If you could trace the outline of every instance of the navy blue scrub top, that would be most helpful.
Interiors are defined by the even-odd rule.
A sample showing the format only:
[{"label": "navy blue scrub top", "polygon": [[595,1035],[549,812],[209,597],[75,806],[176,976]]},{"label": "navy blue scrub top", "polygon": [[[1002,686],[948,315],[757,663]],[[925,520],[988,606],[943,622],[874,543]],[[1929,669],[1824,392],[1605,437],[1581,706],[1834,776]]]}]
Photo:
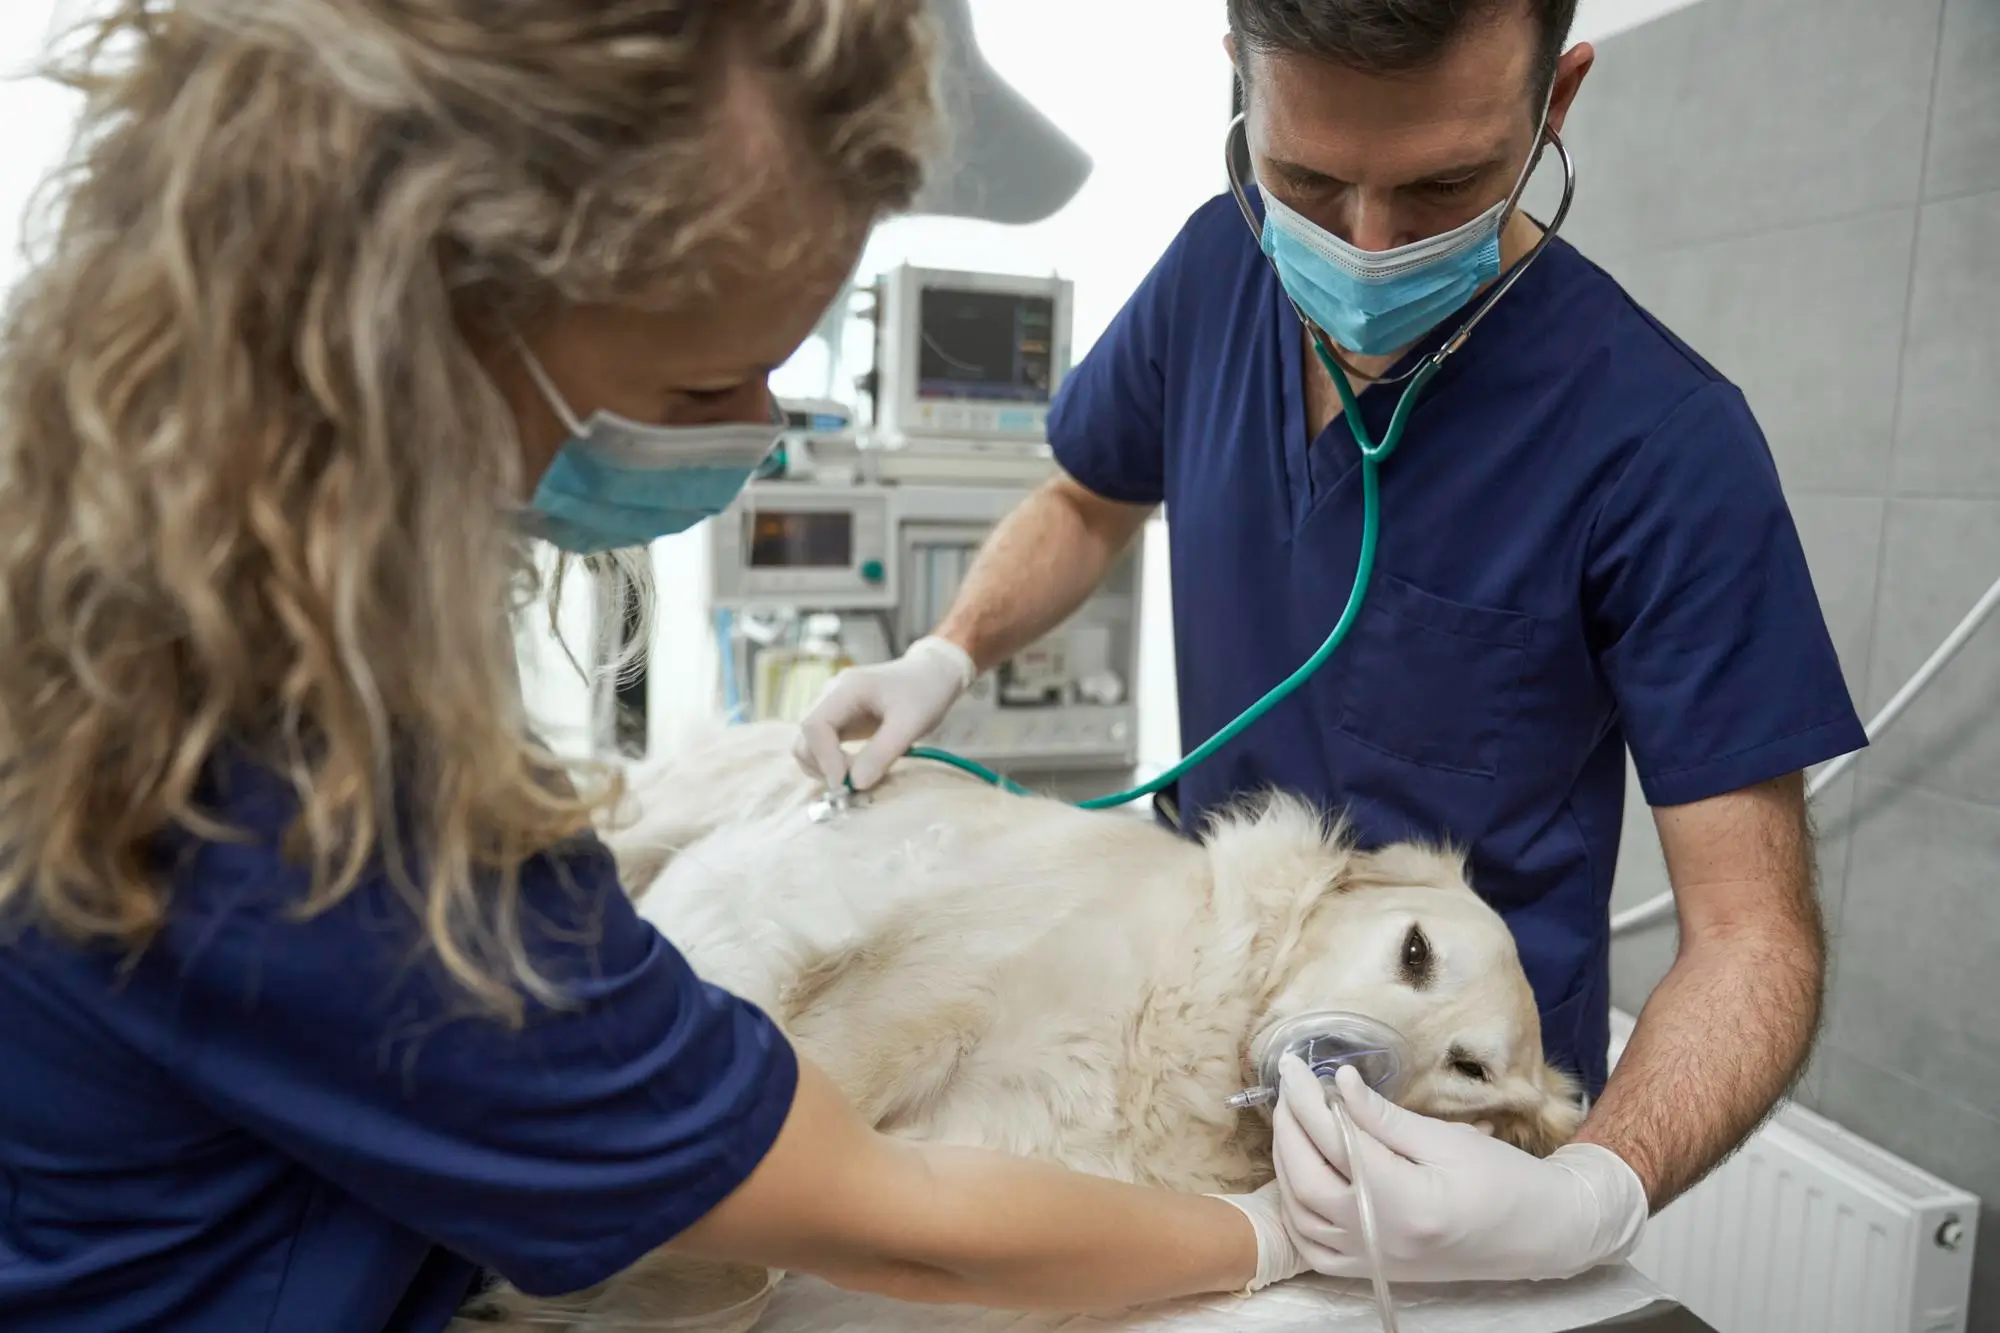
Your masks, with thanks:
[{"label": "navy blue scrub top", "polygon": [[[1241,794],[1278,786],[1348,811],[1364,844],[1443,837],[1470,849],[1474,887],[1509,921],[1540,1006],[1548,1055],[1599,1092],[1606,1074],[1609,1008],[1609,902],[1619,843],[1628,745],[1651,805],[1696,802],[1804,768],[1865,745],[1768,448],[1739,391],[1633,302],[1609,276],[1557,239],[1493,310],[1420,398],[1399,451],[1383,466],[1379,557],[1364,611],[1343,647],[1304,687],[1178,784],[1184,828]],[[1197,212],[1058,394],[1049,433],[1059,464],[1087,489],[1113,500],[1167,508],[1181,734],[1187,749],[1207,739],[1314,653],[1339,617],[1355,572],[1362,511],[1356,444],[1343,417],[1307,440],[1300,324],[1232,199],[1222,195]],[[1366,422],[1380,440],[1402,386],[1373,386],[1360,397]],[[1426,354],[1458,324],[1456,316],[1410,354]]]},{"label": "navy blue scrub top", "polygon": [[305,924],[286,916],[303,895],[306,877],[276,850],[293,804],[273,781],[239,768],[215,806],[255,836],[251,845],[191,844],[163,859],[175,893],[165,931],[127,974],[113,952],[77,950],[33,933],[0,947],[0,1328],[19,1333],[431,1333],[444,1327],[485,1268],[539,1295],[579,1289],[608,1278],[694,1222],[739,1185],[766,1154],[789,1110],[798,1071],[791,1049],[761,1012],[697,980],[682,957],[631,909],[603,846],[591,840],[523,871],[529,954],[573,1000],[562,1012],[534,1005],[518,1032],[481,1015],[426,961],[414,918],[387,881],[370,878],[340,906]]}]

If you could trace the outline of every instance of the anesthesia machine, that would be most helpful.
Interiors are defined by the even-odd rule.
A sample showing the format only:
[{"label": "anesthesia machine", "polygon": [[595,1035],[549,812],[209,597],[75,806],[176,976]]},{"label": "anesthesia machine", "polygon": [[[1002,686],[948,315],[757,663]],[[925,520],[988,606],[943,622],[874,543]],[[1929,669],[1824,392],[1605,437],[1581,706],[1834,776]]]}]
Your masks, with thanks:
[{"label": "anesthesia machine", "polygon": [[[708,575],[724,707],[736,720],[799,720],[838,670],[891,658],[939,624],[993,526],[1055,471],[1046,438],[1047,412],[1070,362],[1072,284],[1065,280],[929,270],[904,265],[861,292],[874,325],[874,369],[855,383],[870,408],[866,422],[835,399],[787,402],[789,429],[774,459],[728,511],[709,525]],[[1027,785],[1059,795],[1094,791],[1129,781],[1137,761],[1136,669],[1141,567],[1136,546],[1066,624],[978,680],[930,739]]]}]

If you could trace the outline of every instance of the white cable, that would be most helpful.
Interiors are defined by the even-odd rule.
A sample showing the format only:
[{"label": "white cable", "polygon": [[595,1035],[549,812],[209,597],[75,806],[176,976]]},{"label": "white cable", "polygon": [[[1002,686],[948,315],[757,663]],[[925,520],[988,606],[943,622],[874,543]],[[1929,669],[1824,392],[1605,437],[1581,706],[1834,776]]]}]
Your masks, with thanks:
[{"label": "white cable", "polygon": [[[1944,667],[1959,652],[2000,604],[2000,580],[1996,580],[1960,623],[1866,727],[1866,736],[1871,743],[1890,727]],[[1613,936],[1641,929],[1673,915],[1674,896],[1670,890],[1610,918]],[[1860,758],[1861,750],[1838,757],[1821,768],[1807,785],[1807,800],[1815,798]]]},{"label": "white cable", "polygon": [[1349,1165],[1348,1176],[1354,1190],[1361,1231],[1383,1333],[1398,1333],[1396,1314],[1383,1262],[1377,1245],[1375,1218],[1370,1194],[1364,1180],[1355,1128],[1340,1093],[1327,1081],[1327,1100],[1342,1133]]}]

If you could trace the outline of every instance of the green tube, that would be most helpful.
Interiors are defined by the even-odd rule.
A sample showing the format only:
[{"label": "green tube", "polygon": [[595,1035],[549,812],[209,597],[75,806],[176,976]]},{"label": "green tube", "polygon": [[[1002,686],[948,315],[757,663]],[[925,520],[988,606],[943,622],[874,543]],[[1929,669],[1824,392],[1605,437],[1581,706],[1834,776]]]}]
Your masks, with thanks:
[{"label": "green tube", "polygon": [[928,760],[944,764],[981,779],[989,784],[1018,795],[1032,794],[1028,789],[999,773],[970,759],[939,748],[917,745],[905,752],[907,757]]},{"label": "green tube", "polygon": [[[1342,614],[1325,640],[1307,661],[1210,738],[1163,773],[1134,788],[1077,802],[1080,809],[1108,810],[1145,798],[1167,787],[1229,743],[1303,685],[1333,656],[1358,620],[1372,576],[1381,527],[1379,467],[1400,445],[1412,409],[1438,364],[1435,358],[1424,364],[1403,393],[1380,445],[1373,440],[1345,374],[1317,340],[1314,347],[1341,397],[1348,424],[1359,449],[1363,507],[1362,533],[1355,577]],[[907,756],[947,764],[1010,792],[1028,795],[1026,788],[976,762],[935,747],[919,746],[909,749]]]}]

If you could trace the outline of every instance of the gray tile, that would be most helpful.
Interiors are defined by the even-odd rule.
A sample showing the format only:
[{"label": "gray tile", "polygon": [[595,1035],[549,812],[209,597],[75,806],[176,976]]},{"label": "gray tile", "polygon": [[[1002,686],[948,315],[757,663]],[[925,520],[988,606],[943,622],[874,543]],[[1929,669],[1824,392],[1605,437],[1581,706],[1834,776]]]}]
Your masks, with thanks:
[{"label": "gray tile", "polygon": [[1836,969],[1826,1033],[1838,1048],[1907,1075],[1918,1084],[1971,1105],[2000,1108],[2000,942],[2000,809],[1863,779],[1858,790],[1848,882],[1836,934]]},{"label": "gray tile", "polygon": [[1820,494],[1793,489],[1788,501],[1807,556],[1815,588],[1849,688],[1857,701],[1865,695],[1886,501],[1877,498]]},{"label": "gray tile", "polygon": [[1607,40],[1569,120],[1570,137],[1578,156],[1578,231],[1612,252],[1652,250],[1916,203],[1921,185],[1923,146],[1943,0],[1708,0]]},{"label": "gray tile", "polygon": [[1934,198],[2000,188],[2000,5],[1991,0],[1946,0],[1925,181],[1925,198]]},{"label": "gray tile", "polygon": [[[1614,877],[1612,912],[1624,911],[1671,889],[1653,820],[1627,754],[1627,789],[1619,855]],[[1672,916],[1660,923],[1618,938],[1614,943],[1611,964],[1612,995],[1614,1006],[1635,1015],[1674,961],[1679,934]]]},{"label": "gray tile", "polygon": [[[1871,717],[1907,682],[2000,575],[2000,500],[1897,500],[1889,503],[1874,648],[1868,672],[1864,714]],[[1991,805],[2000,805],[2000,615],[1993,616],[1940,673],[1861,762],[1863,775],[1873,780],[1923,787]]]},{"label": "gray tile", "polygon": [[2000,315],[2000,190],[1924,207],[1920,219],[1907,336],[1900,378],[1894,480],[1898,493],[2000,496]]},{"label": "gray tile", "polygon": [[1789,1095],[1790,1100],[1813,1111],[1823,1114],[1821,1105],[1826,1063],[1830,1049],[1823,1038],[1817,1045]]},{"label": "gray tile", "polygon": [[1917,1166],[1981,1197],[1982,1203],[1967,1333],[2000,1333],[2000,1119],[1857,1056],[1836,1043],[1822,1051],[1817,1110],[1826,1117]]},{"label": "gray tile", "polygon": [[1742,387],[1772,447],[1788,491],[1831,490],[1879,493],[1887,484],[1895,425],[1894,377],[1902,342],[1916,209],[1875,213],[1779,233],[1716,242],[1623,260],[1615,271],[1632,295],[1714,365]]},{"label": "gray tile", "polygon": [[1626,787],[1619,854],[1615,869],[1612,905],[1614,912],[1630,908],[1668,887],[1664,861],[1651,811],[1647,805],[1629,750],[1626,756]]},{"label": "gray tile", "polygon": [[[1837,946],[1839,926],[1850,873],[1850,847],[1856,809],[1857,775],[1851,767],[1812,800],[1810,812],[1815,832],[1819,896],[1827,927]],[[1838,967],[1837,948],[1832,962]]]},{"label": "gray tile", "polygon": [[1852,765],[1831,784],[1811,799],[1810,814],[1815,838],[1821,902],[1829,943],[1829,1010],[1843,956],[1843,922],[1849,894],[1854,890],[1853,852],[1855,831],[1868,810],[1859,795],[1867,779]]},{"label": "gray tile", "polygon": [[1613,945],[1611,964],[1611,990],[1614,1007],[1636,1016],[1643,1008],[1648,998],[1672,966],[1677,955],[1678,931],[1671,919],[1643,932],[1621,937]]}]

